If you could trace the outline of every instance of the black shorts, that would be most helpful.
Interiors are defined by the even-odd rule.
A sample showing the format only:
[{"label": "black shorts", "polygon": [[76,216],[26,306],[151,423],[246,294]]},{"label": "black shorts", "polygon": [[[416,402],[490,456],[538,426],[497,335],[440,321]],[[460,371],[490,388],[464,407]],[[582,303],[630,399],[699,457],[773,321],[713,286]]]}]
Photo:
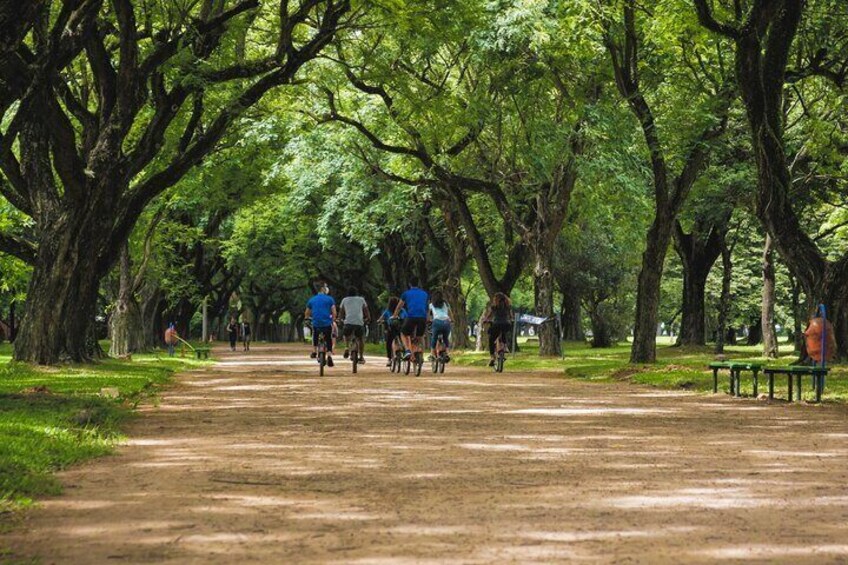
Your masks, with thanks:
[{"label": "black shorts", "polygon": [[409,336],[416,335],[420,337],[424,336],[426,332],[426,318],[406,318],[403,325],[402,330],[403,335]]},{"label": "black shorts", "polygon": [[324,341],[325,346],[328,351],[332,351],[332,341],[333,343],[332,326],[326,326],[328,327],[313,328],[312,333],[313,342],[313,346],[318,346],[318,341],[319,335],[323,335]]},{"label": "black shorts", "polygon": [[345,324],[343,327],[343,336],[347,338],[353,335],[358,338],[363,337],[364,333],[364,326],[358,325]]}]

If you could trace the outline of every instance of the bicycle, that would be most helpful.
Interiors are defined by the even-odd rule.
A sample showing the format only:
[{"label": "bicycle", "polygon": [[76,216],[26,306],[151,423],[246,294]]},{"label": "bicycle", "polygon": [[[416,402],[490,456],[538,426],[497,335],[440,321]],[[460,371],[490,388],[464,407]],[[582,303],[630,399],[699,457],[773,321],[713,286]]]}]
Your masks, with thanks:
[{"label": "bicycle", "polygon": [[421,337],[419,337],[416,330],[411,337],[412,351],[411,357],[405,360],[404,373],[409,376],[411,370],[412,370],[414,366],[415,376],[420,376],[423,365],[423,353],[421,347]]},{"label": "bicycle", "polygon": [[493,367],[495,373],[502,373],[504,368],[504,364],[506,356],[506,346],[503,340],[501,334],[496,338],[495,347],[495,363]]},{"label": "bicycle", "polygon": [[[505,340],[508,330],[498,334],[495,341],[495,360],[493,367],[494,372],[499,373],[503,372],[506,357],[507,347]],[[492,323],[487,320],[488,325]]]},{"label": "bicycle", "polygon": [[[316,357],[319,365],[319,376],[324,376],[325,368],[327,364],[327,345],[326,345],[324,333],[320,332],[317,337],[317,353]],[[310,321],[306,319],[306,324],[313,333],[315,330]]]},{"label": "bicycle", "polygon": [[444,373],[447,360],[446,346],[442,335],[437,336],[436,353],[431,363],[432,367],[432,372],[435,374],[440,373]]},{"label": "bicycle", "polygon": [[391,373],[400,373],[402,368],[404,351],[404,347],[401,339],[399,335],[395,335],[393,342],[393,353],[391,369]]}]

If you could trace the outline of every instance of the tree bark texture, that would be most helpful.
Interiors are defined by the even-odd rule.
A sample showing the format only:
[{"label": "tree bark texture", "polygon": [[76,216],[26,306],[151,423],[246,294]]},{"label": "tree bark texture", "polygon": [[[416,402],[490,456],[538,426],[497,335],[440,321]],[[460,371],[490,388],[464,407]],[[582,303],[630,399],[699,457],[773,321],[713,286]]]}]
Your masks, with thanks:
[{"label": "tree bark texture", "polygon": [[684,232],[679,222],[676,222],[674,237],[675,247],[683,266],[683,289],[681,327],[677,343],[684,346],[690,345],[701,346],[706,345],[705,292],[707,279],[712,268],[721,253],[721,241],[727,229],[727,221],[722,221],[715,225],[704,226],[701,222],[697,222],[692,232],[688,234]]},{"label": "tree bark texture", "polygon": [[721,248],[721,254],[723,271],[722,274],[722,287],[719,302],[718,323],[716,335],[716,341],[715,352],[719,354],[723,354],[726,341],[727,331],[727,323],[730,310],[732,274],[732,260],[731,249],[726,245],[726,240],[722,237]]},{"label": "tree bark texture", "polygon": [[771,237],[767,234],[765,240],[762,264],[762,277],[763,281],[761,315],[761,320],[763,344],[763,356],[772,359],[779,357],[779,350],[775,325],[775,289],[776,283],[773,244]]},{"label": "tree bark texture", "polygon": [[115,357],[123,357],[145,350],[144,327],[141,315],[141,309],[134,292],[128,244],[125,244],[121,251],[119,262],[119,289],[110,320],[111,341],[109,355]]}]

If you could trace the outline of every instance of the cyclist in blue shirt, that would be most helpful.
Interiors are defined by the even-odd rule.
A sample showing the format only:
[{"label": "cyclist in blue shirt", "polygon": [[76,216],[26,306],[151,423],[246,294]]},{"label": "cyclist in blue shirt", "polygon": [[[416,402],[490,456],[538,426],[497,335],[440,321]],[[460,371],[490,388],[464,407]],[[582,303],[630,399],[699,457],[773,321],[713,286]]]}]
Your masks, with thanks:
[{"label": "cyclist in blue shirt", "polygon": [[426,332],[426,322],[429,300],[429,296],[427,292],[417,286],[419,283],[417,277],[410,277],[410,288],[401,295],[398,305],[395,311],[395,317],[399,317],[400,311],[405,308],[407,313],[407,317],[402,326],[402,340],[406,349],[404,358],[408,360],[411,356],[412,342],[413,334],[419,337],[423,337]]},{"label": "cyclist in blue shirt", "polygon": [[334,364],[332,357],[333,345],[333,321],[336,317],[336,308],[334,299],[329,294],[329,288],[323,281],[318,283],[318,292],[308,301],[305,312],[305,318],[312,318],[312,323],[313,351],[310,355],[312,359],[317,357],[317,348],[319,335],[323,335],[325,344],[327,348],[327,365],[332,368]]},{"label": "cyclist in blue shirt", "polygon": [[407,316],[406,310],[402,308],[397,318],[394,317],[399,301],[399,297],[391,296],[388,301],[388,305],[381,315],[379,322],[385,324],[386,332],[386,341],[387,367],[391,366],[394,353],[393,348],[394,342],[396,338],[401,337],[401,325]]}]

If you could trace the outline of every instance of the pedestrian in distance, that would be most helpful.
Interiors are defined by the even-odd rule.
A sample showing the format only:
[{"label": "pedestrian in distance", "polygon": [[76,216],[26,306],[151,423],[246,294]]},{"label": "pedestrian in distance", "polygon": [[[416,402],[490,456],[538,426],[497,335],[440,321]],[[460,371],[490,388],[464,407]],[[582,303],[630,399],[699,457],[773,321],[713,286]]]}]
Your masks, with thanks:
[{"label": "pedestrian in distance", "polygon": [[239,328],[236,319],[232,317],[227,327],[228,334],[230,347],[231,351],[235,351],[238,337]]},{"label": "pedestrian in distance", "polygon": [[175,347],[178,341],[178,335],[174,324],[172,321],[169,325],[165,332],[164,338],[166,345],[168,349],[168,353],[169,357],[173,357],[175,354]]},{"label": "pedestrian in distance", "polygon": [[251,326],[248,321],[244,321],[241,326],[241,331],[243,346],[243,351],[250,351],[251,331]]}]

